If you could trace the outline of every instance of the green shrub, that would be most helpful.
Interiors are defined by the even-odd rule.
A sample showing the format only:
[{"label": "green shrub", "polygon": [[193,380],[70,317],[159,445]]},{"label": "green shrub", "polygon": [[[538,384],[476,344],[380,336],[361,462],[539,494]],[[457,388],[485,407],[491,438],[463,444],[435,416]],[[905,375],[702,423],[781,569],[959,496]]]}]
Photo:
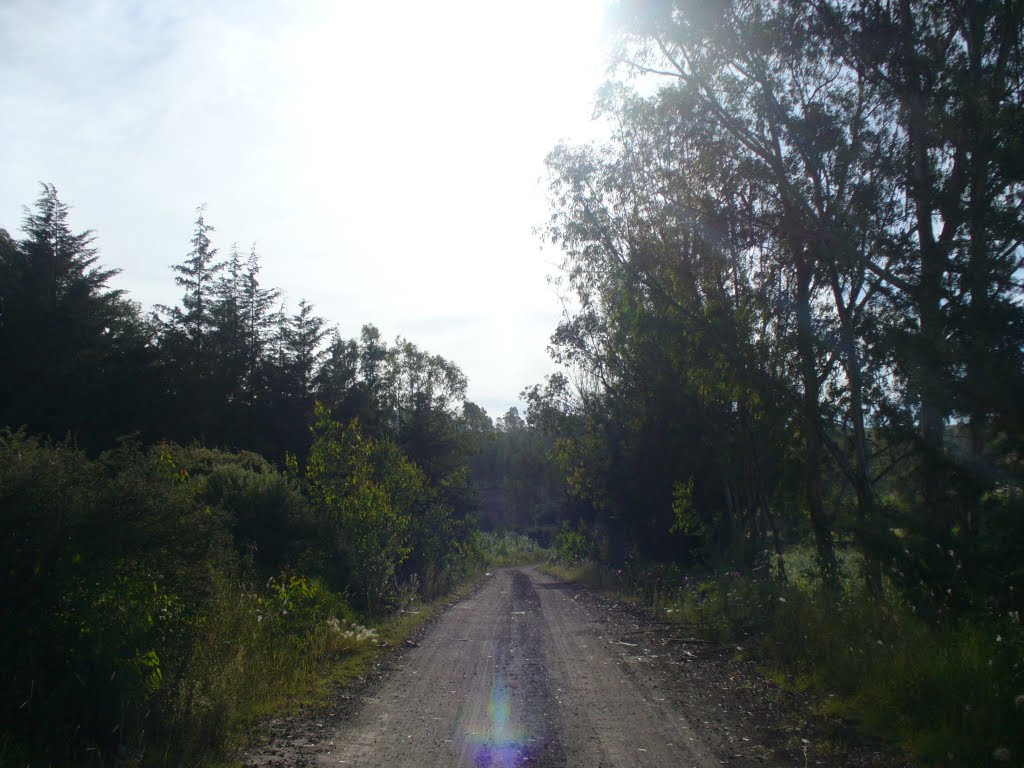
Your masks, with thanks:
[{"label": "green shrub", "polygon": [[0,637],[0,764],[92,765],[125,764],[195,765],[221,759],[240,743],[257,719],[324,691],[334,670],[376,645],[376,631],[362,625],[343,593],[350,581],[361,589],[363,604],[378,612],[394,594],[399,570],[414,544],[423,567],[407,582],[432,597],[448,588],[479,557],[466,522],[454,520],[419,470],[391,445],[365,440],[354,427],[323,429],[309,463],[307,487],[295,471],[281,473],[258,455],[165,444],[146,449],[130,441],[92,460],[70,442],[52,443],[9,431],[0,432],[0,586],[5,596],[5,631]]},{"label": "green shrub", "polygon": [[201,621],[196,624],[192,656],[159,704],[161,732],[157,735],[163,762],[173,765],[194,762],[197,757],[222,755],[240,745],[249,724],[279,709],[282,704],[324,684],[325,671],[333,661],[376,639],[374,633],[359,626],[345,601],[316,580],[310,580],[292,571],[270,578],[261,588],[217,578],[215,595]]},{"label": "green shrub", "polygon": [[574,527],[564,522],[552,542],[552,549],[556,558],[564,564],[569,565],[580,565],[591,556],[591,544],[584,532],[578,527]]},{"label": "green shrub", "polygon": [[0,690],[7,692],[0,709],[0,729],[36,762],[73,762],[85,754],[105,756],[140,749],[149,708],[166,684],[169,672],[191,653],[191,631],[211,593],[208,572],[230,567],[232,560],[225,516],[201,503],[180,476],[169,474],[158,453],[127,443],[92,462],[71,443],[52,444],[7,431],[0,434],[0,536],[4,566],[0,581],[4,593],[6,630],[0,639]]}]

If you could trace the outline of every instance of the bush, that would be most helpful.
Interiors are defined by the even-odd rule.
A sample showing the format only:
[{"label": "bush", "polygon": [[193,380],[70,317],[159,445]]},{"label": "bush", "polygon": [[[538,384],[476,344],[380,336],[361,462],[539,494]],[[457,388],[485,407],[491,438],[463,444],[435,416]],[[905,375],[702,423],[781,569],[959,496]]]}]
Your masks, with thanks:
[{"label": "bush", "polygon": [[591,554],[591,544],[584,532],[578,527],[572,527],[565,521],[553,540],[552,549],[556,558],[564,564],[569,565],[579,565],[589,558]]},{"label": "bush", "polygon": [[303,484],[296,471],[281,473],[258,455],[165,444],[146,449],[130,441],[91,460],[71,442],[53,443],[8,431],[0,432],[0,586],[5,596],[5,631],[0,640],[0,764],[92,764],[150,762],[194,764],[220,758],[240,740],[254,720],[325,687],[331,665],[376,643],[376,631],[362,625],[342,594],[352,581],[364,606],[380,613],[395,594],[398,573],[414,545],[419,568],[406,581],[431,598],[449,587],[477,556],[466,521],[456,521],[420,472],[395,446],[363,439],[355,426],[321,425]]},{"label": "bush", "polygon": [[221,755],[239,744],[248,724],[275,711],[286,701],[322,684],[329,663],[375,640],[374,633],[359,625],[346,602],[319,582],[292,572],[283,572],[260,587],[219,579],[207,612],[195,628],[194,650],[184,669],[159,703],[160,742],[164,761],[171,764],[193,763],[197,756]]},{"label": "bush", "polygon": [[202,504],[179,476],[170,474],[158,454],[128,443],[92,462],[70,442],[52,444],[7,431],[0,435],[0,536],[4,566],[0,581],[6,599],[5,620],[9,629],[0,640],[0,689],[9,693],[0,710],[0,726],[26,755],[40,761],[67,762],[87,753],[108,755],[139,748],[150,703],[166,683],[168,671],[191,653],[190,627],[197,621],[210,594],[209,571],[227,568],[233,562],[224,515]]}]

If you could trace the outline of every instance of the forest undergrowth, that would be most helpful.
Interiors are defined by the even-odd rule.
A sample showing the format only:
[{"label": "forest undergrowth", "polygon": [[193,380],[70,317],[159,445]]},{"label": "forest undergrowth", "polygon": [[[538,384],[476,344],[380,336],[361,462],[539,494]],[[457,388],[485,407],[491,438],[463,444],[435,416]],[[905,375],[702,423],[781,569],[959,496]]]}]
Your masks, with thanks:
[{"label": "forest undergrowth", "polygon": [[799,547],[786,554],[789,579],[755,578],[729,570],[692,572],[665,565],[636,565],[616,569],[588,560],[555,556],[543,566],[548,573],[654,610],[664,619],[682,624],[701,638],[736,646],[736,654],[756,659],[766,675],[785,687],[815,692],[821,713],[856,721],[867,731],[901,747],[928,765],[956,766],[1011,765],[1012,756],[1024,754],[1024,631],[1016,614],[958,617],[925,616],[887,583],[882,599],[865,592],[858,558],[850,554],[842,557],[843,590],[835,596],[821,589],[814,573],[810,548]]},{"label": "forest undergrowth", "polygon": [[[13,432],[0,433],[0,499],[7,620],[20,631],[5,633],[0,641],[0,682],[10,692],[1,715],[0,765],[208,765],[227,760],[256,735],[267,718],[324,704],[336,687],[364,675],[388,649],[407,639],[451,594],[472,584],[485,570],[484,538],[447,515],[425,486],[417,486],[418,474],[381,446],[337,425],[323,424],[315,449],[327,466],[344,461],[351,473],[347,512],[397,520],[400,546],[390,563],[381,562],[382,548],[372,547],[372,562],[360,562],[359,521],[329,514],[295,463],[281,472],[256,454],[163,444],[146,448],[130,441],[92,460],[70,442],[54,443]],[[392,568],[376,594],[365,591],[377,583],[357,576],[358,570]],[[429,531],[401,521],[414,506],[433,523]],[[411,568],[430,550],[427,567]]]}]

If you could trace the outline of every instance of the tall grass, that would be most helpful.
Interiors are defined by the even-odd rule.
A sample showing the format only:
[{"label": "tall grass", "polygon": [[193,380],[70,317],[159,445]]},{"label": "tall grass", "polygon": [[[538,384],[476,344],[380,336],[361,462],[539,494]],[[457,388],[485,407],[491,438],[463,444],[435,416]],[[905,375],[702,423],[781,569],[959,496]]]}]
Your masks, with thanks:
[{"label": "tall grass", "polygon": [[172,686],[156,702],[156,733],[146,752],[147,764],[170,765],[194,764],[227,754],[245,742],[249,727],[263,717],[324,693],[328,669],[378,640],[376,633],[358,624],[342,598],[315,582],[294,574],[285,574],[258,590],[220,581],[208,609],[196,627],[192,653]]},{"label": "tall grass", "polygon": [[[164,766],[205,765],[229,758],[259,735],[259,724],[271,715],[278,716],[299,710],[314,711],[330,704],[335,690],[368,673],[384,654],[413,635],[452,595],[425,603],[417,603],[366,626],[353,615],[339,595],[328,593],[321,584],[288,574],[270,586],[270,593],[262,595],[225,586],[211,613],[180,686],[169,698],[168,724],[146,754],[143,764]],[[483,572],[475,571],[453,589],[453,595],[469,588]]]}]

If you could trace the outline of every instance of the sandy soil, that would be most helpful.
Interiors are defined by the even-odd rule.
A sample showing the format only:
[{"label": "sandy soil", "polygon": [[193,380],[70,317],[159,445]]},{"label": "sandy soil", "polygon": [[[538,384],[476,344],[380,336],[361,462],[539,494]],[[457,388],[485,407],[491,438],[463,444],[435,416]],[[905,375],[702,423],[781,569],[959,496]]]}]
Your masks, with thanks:
[{"label": "sandy soil", "polygon": [[590,768],[645,766],[680,766],[684,768],[833,765],[860,766],[905,766],[904,760],[858,737],[843,723],[809,715],[812,702],[765,681],[751,664],[734,660],[734,649],[719,649],[688,636],[681,627],[660,621],[644,612],[555,579],[532,568],[496,570],[472,596],[451,605],[425,629],[416,646],[392,655],[388,668],[357,693],[341,693],[334,712],[276,723],[274,739],[247,755],[246,766],[388,766],[393,768],[551,766]]}]

